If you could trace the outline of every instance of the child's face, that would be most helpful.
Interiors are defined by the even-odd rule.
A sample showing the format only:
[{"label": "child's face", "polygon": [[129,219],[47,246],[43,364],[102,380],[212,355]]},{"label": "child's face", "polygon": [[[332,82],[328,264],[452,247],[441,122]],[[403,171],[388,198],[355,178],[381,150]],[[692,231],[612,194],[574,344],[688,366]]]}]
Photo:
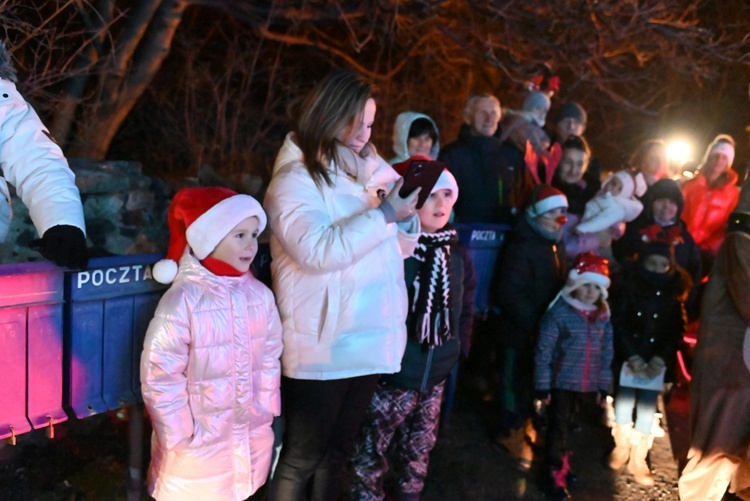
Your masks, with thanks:
[{"label": "child's face", "polygon": [[609,181],[604,191],[612,194],[612,196],[617,196],[622,192],[623,184],[620,178],[613,176]]},{"label": "child's face", "polygon": [[669,272],[670,268],[670,261],[667,257],[656,254],[652,254],[645,257],[643,264],[644,268],[648,271],[654,273],[663,274]]},{"label": "child's face", "polygon": [[586,304],[593,305],[599,301],[601,297],[601,291],[598,286],[592,283],[585,283],[580,286],[571,293],[572,297]]},{"label": "child's face", "polygon": [[671,222],[676,219],[678,208],[677,204],[672,200],[668,198],[660,198],[653,201],[652,206],[652,211],[653,215],[657,220],[665,222]]},{"label": "child's face", "polygon": [[564,217],[565,209],[561,208],[556,208],[545,213],[535,219],[536,223],[544,230],[551,233],[554,233],[558,231],[564,223],[566,218]]},{"label": "child's face", "polygon": [[214,250],[209,256],[213,258],[218,259],[230,265],[241,272],[247,272],[257,252],[258,246],[257,238],[259,234],[259,218],[252,216],[243,220],[232,229],[220,242]]},{"label": "child's face", "polygon": [[536,116],[540,122],[540,123],[544,124],[549,110],[547,106],[543,106],[535,108],[531,110],[530,110],[532,114]]},{"label": "child's face", "polygon": [[429,157],[433,145],[433,141],[429,133],[426,132],[420,135],[407,139],[408,152],[410,156],[417,156],[417,155]]},{"label": "child's face", "polygon": [[444,227],[448,222],[454,203],[452,192],[450,189],[440,189],[430,194],[421,209],[417,210],[423,233],[433,233]]}]

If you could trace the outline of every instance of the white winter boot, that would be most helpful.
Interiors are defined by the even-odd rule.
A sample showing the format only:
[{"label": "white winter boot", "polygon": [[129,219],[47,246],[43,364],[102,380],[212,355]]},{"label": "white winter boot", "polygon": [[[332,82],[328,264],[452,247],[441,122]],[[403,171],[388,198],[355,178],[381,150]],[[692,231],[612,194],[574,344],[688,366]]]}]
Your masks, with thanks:
[{"label": "white winter boot", "polygon": [[646,486],[654,486],[654,479],[649,468],[646,460],[653,441],[651,435],[644,434],[634,429],[631,432],[631,441],[632,447],[630,452],[630,456],[628,464],[628,470],[634,477],[636,483]]},{"label": "white winter boot", "polygon": [[615,423],[612,429],[612,433],[615,443],[615,447],[610,454],[608,462],[610,468],[614,470],[618,470],[627,463],[630,456],[631,448],[631,435],[633,424],[631,423],[626,425],[617,424]]}]

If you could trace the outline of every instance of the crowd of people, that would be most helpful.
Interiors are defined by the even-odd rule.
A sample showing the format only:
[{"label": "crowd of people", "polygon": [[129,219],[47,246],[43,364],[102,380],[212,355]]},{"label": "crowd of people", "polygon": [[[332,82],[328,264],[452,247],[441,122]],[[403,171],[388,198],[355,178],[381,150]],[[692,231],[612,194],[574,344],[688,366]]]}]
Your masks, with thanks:
[{"label": "crowd of people", "polygon": [[[690,322],[700,322],[694,381],[692,446],[680,487],[682,499],[720,500],[728,488],[746,500],[750,476],[747,459],[750,423],[735,418],[750,408],[747,285],[750,281],[750,187],[740,197],[732,137],[720,134],[708,147],[694,179],[672,180],[667,173],[664,142],[644,141],[625,168],[605,175],[584,136],[588,115],[577,102],[561,103],[550,123],[551,94],[533,89],[518,110],[503,110],[497,97],[480,93],[467,101],[458,138],[441,148],[439,128],[430,116],[409,110],[398,115],[393,129],[393,159],[386,163],[370,140],[377,109],[370,84],[349,71],[334,71],[316,84],[301,103],[292,130],[282,143],[264,201],[217,187],[185,188],[174,196],[168,214],[170,243],[166,258],[154,266],[154,279],[172,285],[162,297],[146,335],[140,366],[143,397],[153,428],[148,490],[156,500],[214,499],[333,500],[419,500],[439,431],[445,388],[455,383],[457,365],[486,377],[500,407],[491,441],[527,472],[535,460],[544,465],[540,483],[552,499],[570,499],[573,459],[568,436],[581,408],[602,407],[614,396],[613,449],[607,461],[614,470],[625,467],[642,486],[655,483],[647,459],[657,421],[657,403],[674,366],[677,347]],[[477,278],[469,250],[459,244],[455,224],[502,224],[512,229],[492,273],[490,310],[475,323],[474,301]],[[28,132],[50,158],[64,158],[6,76],[1,75],[7,118],[20,132],[3,143],[3,172],[23,196],[34,188],[11,144]],[[26,196],[42,236],[43,250],[67,266],[85,267],[84,226],[76,221],[38,221],[50,211]],[[402,196],[403,174],[413,161],[437,160],[446,165],[420,205],[420,188]],[[273,282],[269,289],[249,272],[264,228],[269,227]],[[275,459],[273,418],[284,416],[281,454]],[[76,209],[68,212],[81,216],[77,190],[59,182]],[[71,173],[65,164],[47,168],[70,182]],[[395,493],[386,488],[386,475],[394,477]]]},{"label": "crowd of people", "polygon": [[[257,491],[271,467],[271,417],[283,412],[282,448],[267,493],[276,500],[420,499],[438,432],[445,387],[455,383],[455,367],[490,369],[500,410],[492,443],[512,456],[525,472],[536,459],[544,465],[540,484],[552,499],[569,499],[573,463],[568,437],[580,409],[603,406],[614,396],[613,449],[607,463],[615,471],[625,466],[639,485],[655,484],[647,459],[659,421],[657,405],[689,322],[697,320],[705,276],[717,255],[739,196],[732,138],[722,135],[710,144],[694,180],[669,179],[663,141],[644,141],[627,167],[605,176],[584,136],[587,114],[577,102],[561,104],[548,132],[543,128],[552,103],[549,94],[534,89],[518,111],[503,111],[495,95],[475,95],[467,101],[458,138],[441,149],[438,125],[427,115],[409,110],[399,114],[393,127],[393,159],[387,164],[369,141],[377,107],[369,85],[352,73],[338,70],[319,82],[303,101],[297,120],[278,154],[264,204],[271,232],[273,295],[246,273],[267,218],[256,201],[238,194],[178,193],[169,212],[172,238],[170,273],[162,280],[175,283],[162,301],[148,332],[142,363],[143,395],[155,429],[149,483],[156,499],[212,498],[243,499]],[[487,321],[474,323],[473,304],[477,280],[469,251],[458,243],[456,228],[451,224],[492,223],[513,228],[494,268]],[[708,489],[724,493],[740,460],[722,462],[703,449],[692,451],[683,499],[721,499],[705,495]],[[412,162],[437,159],[446,165],[422,207],[418,205],[419,189],[401,197],[402,176]],[[387,492],[385,476],[393,476],[396,492]],[[719,402],[710,399],[710,413],[722,412]],[[469,363],[477,350],[487,363]],[[251,338],[239,340],[250,325]],[[475,340],[483,349],[470,350]]]}]

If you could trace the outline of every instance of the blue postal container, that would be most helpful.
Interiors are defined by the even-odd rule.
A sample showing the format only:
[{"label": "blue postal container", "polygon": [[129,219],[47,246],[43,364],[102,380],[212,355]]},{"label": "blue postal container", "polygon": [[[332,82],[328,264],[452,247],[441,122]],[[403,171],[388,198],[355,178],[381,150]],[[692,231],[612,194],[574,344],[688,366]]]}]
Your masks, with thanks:
[{"label": "blue postal container", "polygon": [[66,278],[67,304],[65,319],[66,324],[66,364],[68,368],[65,399],[72,412],[80,418],[140,401],[139,363],[146,331],[162,293],[169,286],[153,280],[151,271],[154,264],[164,256],[158,254],[149,254],[91,259],[87,271],[70,273]]},{"label": "blue postal container", "polygon": [[0,439],[12,437],[29,431],[50,426],[67,419],[63,406],[63,310],[64,270],[46,262],[0,265],[0,367],[3,372],[3,383],[0,387]]},{"label": "blue postal container", "polygon": [[470,224],[456,224],[459,242],[467,248],[474,264],[477,282],[475,297],[475,312],[481,316],[490,310],[489,299],[489,292],[494,269],[500,250],[505,242],[511,227],[505,225],[478,223]]}]

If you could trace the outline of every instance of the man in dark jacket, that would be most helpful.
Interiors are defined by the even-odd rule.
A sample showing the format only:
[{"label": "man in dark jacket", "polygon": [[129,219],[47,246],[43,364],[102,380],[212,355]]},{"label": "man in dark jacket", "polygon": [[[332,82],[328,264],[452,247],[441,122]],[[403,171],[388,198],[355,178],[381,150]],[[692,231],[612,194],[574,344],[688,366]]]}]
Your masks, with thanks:
[{"label": "man in dark jacket", "polygon": [[488,94],[474,95],[469,99],[464,111],[464,121],[457,139],[443,148],[437,158],[447,164],[457,180],[462,196],[454,208],[457,223],[494,223],[513,224],[523,204],[523,200],[515,200],[515,187],[518,182],[518,171],[511,168],[502,169],[500,163],[502,143],[499,139],[500,133],[498,126],[501,116],[500,101],[494,96]]}]

